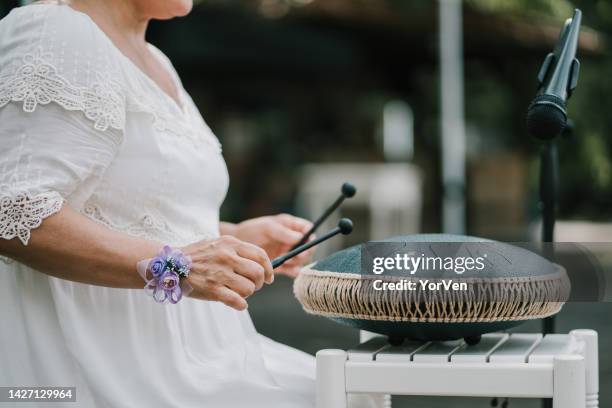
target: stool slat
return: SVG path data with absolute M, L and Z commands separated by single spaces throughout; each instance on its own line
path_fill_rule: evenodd
M 433 342 L 427 347 L 419 350 L 412 356 L 412 361 L 417 362 L 437 363 L 442 362 L 450 362 L 451 355 L 465 345 L 464 340 L 455 340 L 453 341 Z
M 389 345 L 386 337 L 376 336 L 365 342 L 353 348 L 348 350 L 348 359 L 352 361 L 370 361 L 374 360 L 377 352 L 382 349 Z
M 414 354 L 419 351 L 428 347 L 432 342 L 406 341 L 400 346 L 393 346 L 389 345 L 376 354 L 376 362 L 411 362 Z
M 577 345 L 574 337 L 563 334 L 547 334 L 538 344 L 529 355 L 528 363 L 552 363 L 555 355 L 570 354 L 576 353 Z
M 496 363 L 526 363 L 529 355 L 532 351 L 542 339 L 542 334 L 511 334 L 509 339 L 506 341 L 490 355 L 489 362 Z
M 470 346 L 466 345 L 451 355 L 451 363 L 461 363 L 480 362 L 484 363 L 488 362 L 489 356 L 509 338 L 509 335 L 505 333 L 493 333 L 483 335 L 481 340 L 478 344 Z

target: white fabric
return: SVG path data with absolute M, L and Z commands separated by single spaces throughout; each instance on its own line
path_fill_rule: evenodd
M 176 77 L 182 108 L 121 53 L 89 17 L 64 5 L 31 5 L 13 10 L 0 24 L 0 239 L 18 238 L 27 245 L 31 231 L 66 204 L 111 228 L 180 246 L 218 233 L 218 211 L 228 186 L 227 170 L 217 141 Z M 124 290 L 85 285 L 49 277 L 17 262 L 0 263 L 0 386 L 48 385 L 77 386 L 77 404 L 67 403 L 66 407 L 312 407 L 314 402 L 314 358 L 257 334 L 248 313 L 236 311 L 219 303 L 186 299 L 175 305 L 158 305 L 141 290 Z M 169 70 L 175 74 L 165 56 L 153 49 Z

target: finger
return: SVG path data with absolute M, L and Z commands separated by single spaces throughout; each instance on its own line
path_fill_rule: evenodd
M 215 285 L 211 287 L 209 282 L 208 284 L 206 280 L 191 274 L 188 279 L 190 284 L 193 288 L 193 290 L 188 296 L 196 299 L 221 302 L 237 310 L 245 310 L 248 306 L 246 300 L 238 294 L 230 289 L 222 285 Z
M 292 276 L 296 276 L 300 273 L 302 268 L 301 265 L 283 265 L 283 269 L 280 272 L 287 275 Z
M 308 259 L 303 258 L 301 255 L 299 256 L 297 256 L 286 261 L 283 265 L 294 267 L 296 266 L 301 267 Z
M 284 266 L 291 267 L 302 268 L 308 261 L 307 259 L 299 260 L 292 259 L 291 261 L 287 261 L 284 265 Z
M 308 220 L 288 214 L 280 214 L 276 217 L 283 225 L 295 231 L 297 231 L 303 234 L 309 231 L 313 224 Z
M 273 240 L 278 243 L 285 245 L 290 246 L 302 239 L 303 233 L 296 231 L 281 223 L 271 223 L 268 228 L 267 235 Z
M 265 271 L 263 266 L 256 262 L 250 259 L 245 258 L 241 258 L 234 268 L 237 275 L 246 279 L 253 284 L 256 290 L 261 289 L 263 285 L 265 277 Z
M 213 293 L 216 300 L 221 302 L 228 306 L 240 311 L 244 310 L 249 306 L 245 299 L 235 292 L 229 288 L 224 286 L 219 286 L 215 288 Z
M 254 282 L 236 273 L 233 273 L 226 276 L 225 282 L 225 286 L 241 296 L 241 297 L 246 298 L 252 295 L 256 291 L 256 286 Z
M 315 252 L 313 247 L 313 249 L 305 251 L 299 254 L 287 261 L 287 263 L 291 264 L 295 264 L 302 265 L 311 261 Z
M 296 278 L 299 274 L 301 270 L 301 267 L 288 265 L 288 266 L 284 265 L 280 268 L 277 268 L 277 272 L 290 277 L 292 278 Z
M 249 259 L 256 262 L 264 268 L 264 281 L 269 284 L 273 282 L 274 278 L 273 269 L 269 258 L 265 251 L 261 248 L 252 244 L 244 242 L 241 242 L 241 244 L 237 246 L 236 251 L 239 256 Z

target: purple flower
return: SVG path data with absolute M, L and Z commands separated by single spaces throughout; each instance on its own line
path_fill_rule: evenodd
M 158 278 L 163 274 L 166 267 L 166 260 L 163 258 L 158 256 L 152 259 L 149 264 L 149 269 L 154 278 Z
M 137 265 L 138 273 L 142 276 L 146 283 L 145 290 L 152 295 L 155 301 L 161 303 L 168 301 L 171 303 L 176 303 L 181 300 L 183 295 L 187 295 L 193 290 L 187 281 L 180 278 L 187 278 L 191 267 L 192 261 L 190 257 L 185 255 L 179 250 L 174 250 L 169 246 L 166 245 L 154 259 L 140 261 Z M 153 276 L 150 280 L 147 276 L 147 271 Z
M 175 289 L 175 288 L 179 286 L 179 277 L 177 273 L 172 271 L 168 271 L 162 275 L 159 279 L 159 287 L 166 291 L 171 291 Z
M 167 299 L 172 303 L 177 303 L 182 297 L 182 291 L 178 274 L 173 271 L 167 271 L 154 283 L 153 292 L 153 296 L 156 301 L 163 304 Z
M 166 245 L 162 248 L 162 250 L 158 255 L 158 256 L 166 259 L 170 258 L 175 251 L 170 247 L 171 246 Z

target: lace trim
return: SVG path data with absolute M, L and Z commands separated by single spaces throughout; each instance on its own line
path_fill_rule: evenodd
M 32 197 L 26 193 L 19 193 L 13 196 L 4 195 L 0 197 L 0 238 L 11 239 L 17 236 L 26 246 L 30 236 L 30 230 L 39 227 L 45 218 L 59 211 L 63 203 L 61 196 L 55 192 L 49 192 Z M 186 244 L 214 237 L 213 234 L 194 234 L 188 237 L 181 236 L 170 229 L 166 223 L 157 220 L 149 215 L 143 216 L 139 221 L 125 225 L 118 225 L 102 215 L 101 211 L 95 205 L 88 205 L 79 212 L 113 230 L 124 232 L 130 235 L 153 240 L 165 239 L 174 244 Z M 11 264 L 16 261 L 8 257 L 0 256 L 0 262 Z
M 0 77 L 0 108 L 11 102 L 23 102 L 23 111 L 28 112 L 33 112 L 39 104 L 44 105 L 54 102 L 67 110 L 83 112 L 87 118 L 93 121 L 95 129 L 103 131 L 111 127 L 117 129 L 123 129 L 125 124 L 125 99 L 120 90 L 120 86 L 107 76 L 96 73 L 97 79 L 88 87 L 81 87 L 73 85 L 58 73 L 57 68 L 47 61 L 51 59 L 51 53 L 45 53 L 39 48 L 33 53 L 25 54 L 22 60 L 22 64 L 14 73 L 6 75 Z
M 87 205 L 79 212 L 113 230 L 123 232 L 130 235 L 152 240 L 157 240 L 164 239 L 175 245 L 186 244 L 213 237 L 213 234 L 193 234 L 187 237 L 174 231 L 164 222 L 160 221 L 149 215 L 145 215 L 137 221 L 132 223 L 121 225 L 113 222 L 103 215 L 99 208 L 94 205 Z
M 20 192 L 11 195 L 7 194 L 0 195 L 0 238 L 8 240 L 18 237 L 23 244 L 27 246 L 32 230 L 39 227 L 44 219 L 56 213 L 61 209 L 63 203 L 63 199 L 58 192 L 48 192 L 35 195 L 31 195 L 26 192 Z
M 120 130 L 124 130 L 127 110 L 145 113 L 152 115 L 154 130 L 167 131 L 177 136 L 203 141 L 221 150 L 221 146 L 217 138 L 208 134 L 207 129 L 195 122 L 195 117 L 199 116 L 186 101 L 183 115 L 174 114 L 157 99 L 138 92 L 127 99 L 120 84 L 107 74 L 95 72 L 96 79 L 87 87 L 73 85 L 59 73 L 57 67 L 52 64 L 53 56 L 51 52 L 44 52 L 39 47 L 32 53 L 28 53 L 23 56 L 20 66 L 12 73 L 0 76 L 0 108 L 11 102 L 22 102 L 24 112 L 33 112 L 38 105 L 46 105 L 53 102 L 70 111 L 82 111 L 87 118 L 94 122 L 94 128 L 101 131 L 106 131 L 109 127 Z

